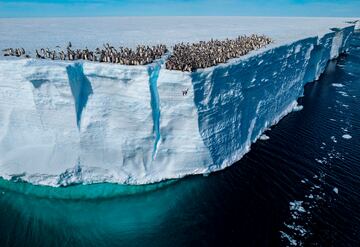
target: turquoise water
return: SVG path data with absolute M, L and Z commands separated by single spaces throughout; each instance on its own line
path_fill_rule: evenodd
M 193 182 L 189 182 L 183 181 L 170 181 L 163 183 L 145 186 L 125 186 L 108 184 L 90 185 L 83 185 L 66 188 L 39 187 L 26 184 L 18 184 L 1 180 L 0 185 L 0 209 L 1 227 L 0 240 L 3 246 L 66 246 L 70 245 L 83 246 L 113 246 L 113 242 L 117 246 L 123 243 L 134 245 L 141 244 L 144 237 L 152 235 L 169 215 L 175 214 L 182 202 L 188 200 L 193 190 L 197 190 L 202 187 L 195 188 Z M 175 186 L 183 182 L 183 186 Z

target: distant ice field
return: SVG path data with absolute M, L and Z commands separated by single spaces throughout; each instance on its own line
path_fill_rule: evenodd
M 48 47 L 53 49 L 57 46 L 65 47 L 70 40 L 75 47 L 83 48 L 87 47 L 93 49 L 107 42 L 117 46 L 124 46 L 133 47 L 139 44 L 153 44 L 162 43 L 171 46 L 179 42 L 196 42 L 201 40 L 233 38 L 239 35 L 248 34 L 265 34 L 273 38 L 277 45 L 307 37 L 324 34 L 328 32 L 330 28 L 336 27 L 341 28 L 347 26 L 346 21 L 355 20 L 351 18 L 313 18 L 275 17 L 92 17 L 90 18 L 38 18 L 16 19 L 0 19 L 0 48 L 15 47 L 22 47 L 31 52 L 36 48 Z

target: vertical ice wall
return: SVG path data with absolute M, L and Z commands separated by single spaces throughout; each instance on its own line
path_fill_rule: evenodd
M 145 66 L 136 66 L 134 67 L 122 66 L 103 64 L 87 63 L 84 66 L 84 72 L 91 83 L 93 89 L 93 93 L 89 98 L 88 104 L 84 110 L 81 124 L 80 137 L 80 142 L 81 150 L 79 155 L 83 169 L 86 174 L 91 174 L 92 178 L 84 176 L 80 179 L 90 181 L 94 179 L 102 181 L 118 181 L 131 183 L 143 179 L 149 172 L 153 152 L 156 139 L 156 135 L 154 135 L 154 109 L 151 104 L 152 98 L 149 82 L 152 75 Z
M 192 79 L 194 87 L 194 100 L 198 110 L 200 132 L 205 144 L 210 151 L 214 164 L 210 169 L 215 170 L 225 167 L 240 159 L 249 149 L 252 142 L 256 140 L 266 128 L 277 122 L 280 118 L 290 112 L 296 104 L 296 99 L 303 94 L 304 84 L 319 78 L 329 60 L 334 58 L 346 49 L 348 39 L 353 31 L 353 27 L 330 33 L 321 38 L 314 37 L 301 40 L 288 45 L 279 47 L 249 58 L 192 74 Z
M 37 183 L 51 184 L 55 181 L 50 175 L 54 174 L 58 175 L 67 169 L 73 167 L 77 160 L 79 133 L 77 129 L 74 99 L 71 92 L 65 66 L 61 64 L 55 64 L 49 65 L 40 61 L 21 61 L 1 61 L 0 70 L 1 79 L 0 102 L 0 174 L 4 177 L 21 176 L 28 175 L 27 180 Z
M 278 47 L 224 64 L 192 73 L 165 70 L 160 62 L 145 66 L 126 66 L 92 63 L 50 62 L 35 60 L 0 61 L 0 176 L 7 178 L 20 178 L 33 183 L 57 186 L 75 183 L 113 182 L 124 183 L 146 183 L 193 174 L 205 173 L 223 168 L 240 159 L 265 129 L 275 123 L 296 105 L 296 99 L 302 95 L 304 84 L 319 78 L 329 60 L 334 58 L 346 49 L 349 36 L 353 31 L 352 27 L 330 32 L 322 37 L 311 37 Z

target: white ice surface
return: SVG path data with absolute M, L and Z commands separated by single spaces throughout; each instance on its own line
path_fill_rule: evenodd
M 51 47 L 64 44 L 71 40 L 75 46 L 96 46 L 108 41 L 116 45 L 133 45 L 139 43 L 166 43 L 170 45 L 180 41 L 196 41 L 201 39 L 235 37 L 240 34 L 263 33 L 273 38 L 275 42 L 271 46 L 225 64 L 191 73 L 165 70 L 160 61 L 148 66 L 126 66 L 85 62 L 68 62 L 10 59 L 0 61 L 0 176 L 8 179 L 18 177 L 35 184 L 58 186 L 79 183 L 110 182 L 140 184 L 214 171 L 231 165 L 250 150 L 250 145 L 267 129 L 293 110 L 297 105 L 296 99 L 302 95 L 304 84 L 319 77 L 325 68 L 327 61 L 344 50 L 350 29 L 333 33 L 330 28 L 343 28 L 347 26 L 345 19 L 305 18 L 198 17 L 185 18 L 175 17 L 143 18 L 125 17 L 117 18 L 25 19 L 0 19 L 0 48 L 23 46 L 27 48 Z M 180 92 L 190 89 L 185 97 Z
M 108 42 L 116 46 L 128 46 L 133 47 L 139 44 L 151 44 L 164 43 L 170 46 L 180 42 L 193 42 L 215 38 L 223 39 L 236 37 L 245 34 L 265 34 L 274 39 L 277 45 L 313 36 L 321 36 L 328 32 L 331 27 L 342 28 L 349 25 L 346 21 L 357 20 L 353 18 L 319 18 L 269 17 L 96 17 L 98 18 L 40 18 L 12 19 L 0 18 L 0 48 L 15 47 L 23 47 L 27 50 L 33 52 L 35 48 L 49 47 L 53 49 L 57 46 L 65 47 L 70 40 L 75 47 L 83 48 L 87 47 L 93 49 Z

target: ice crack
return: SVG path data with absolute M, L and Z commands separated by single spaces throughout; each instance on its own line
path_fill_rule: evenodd
M 160 131 L 160 103 L 158 90 L 157 86 L 157 82 L 159 74 L 161 67 L 161 61 L 158 62 L 153 64 L 148 68 L 149 78 L 149 85 L 151 97 L 152 119 L 153 117 L 153 131 L 155 138 L 155 140 L 152 155 L 152 159 L 154 160 L 156 156 L 157 151 L 157 147 L 161 136 Z

